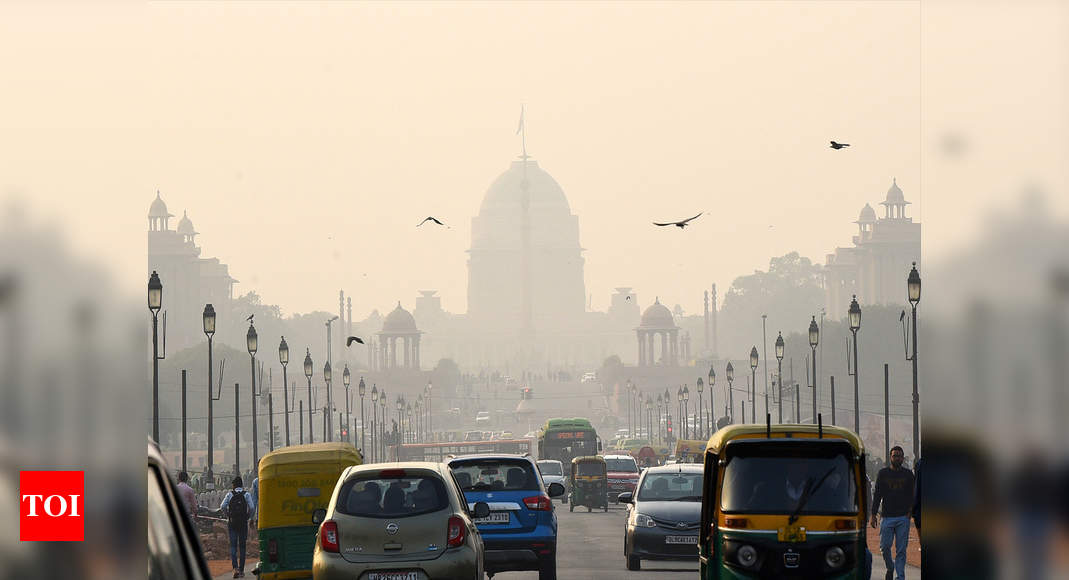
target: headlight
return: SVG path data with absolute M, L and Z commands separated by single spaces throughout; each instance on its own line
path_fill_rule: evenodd
M 652 518 L 647 515 L 639 513 L 636 513 L 634 521 L 636 527 L 654 527 L 657 525 Z
M 744 545 L 738 549 L 736 556 L 740 564 L 744 567 L 750 568 L 756 563 L 757 557 L 757 551 L 752 545 Z
M 837 569 L 843 566 L 845 562 L 845 554 L 841 547 L 835 546 L 830 548 L 826 551 L 825 558 L 826 564 L 833 569 Z

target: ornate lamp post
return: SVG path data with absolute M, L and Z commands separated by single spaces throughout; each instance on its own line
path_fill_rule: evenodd
M 696 382 L 696 386 L 699 397 L 698 414 L 698 420 L 695 431 L 699 438 L 703 436 L 704 427 L 702 395 L 704 388 L 704 381 L 700 376 Z
M 351 420 L 350 395 L 351 373 L 346 363 L 343 369 L 343 374 L 342 374 L 345 393 L 346 416 L 345 421 L 346 441 L 351 442 L 352 440 L 350 428 Z
M 289 413 L 288 378 L 287 373 L 289 358 L 289 349 L 284 337 L 281 337 L 279 348 L 279 358 L 280 362 L 283 367 L 284 412 L 285 432 L 285 440 L 286 446 L 290 446 Z
M 632 421 L 632 412 L 631 405 L 633 382 L 629 379 L 625 386 L 625 392 L 628 404 L 628 437 L 634 437 L 634 431 Z
M 777 361 L 777 378 L 778 408 L 778 423 L 783 424 L 783 400 L 782 377 L 782 361 L 784 357 L 784 349 L 785 345 L 782 335 L 780 331 L 775 343 L 775 354 Z
M 372 452 L 376 460 L 378 460 L 378 450 L 376 442 L 377 441 L 376 430 L 378 423 L 378 416 L 377 412 L 379 395 L 376 384 L 375 386 L 374 384 L 371 393 L 371 404 L 373 415 L 371 435 L 372 443 Z
M 203 330 L 208 339 L 208 390 L 207 407 L 208 411 L 207 420 L 207 443 L 208 449 L 206 480 L 211 484 L 211 489 L 214 489 L 213 459 L 214 455 L 214 435 L 213 402 L 217 398 L 212 394 L 213 376 L 213 337 L 216 330 L 216 314 L 212 303 L 207 303 L 204 308 L 202 316 Z
M 367 449 L 366 444 L 365 422 L 364 399 L 366 392 L 366 385 L 363 377 L 361 377 L 358 386 L 358 394 L 360 398 L 361 422 L 360 445 L 361 453 L 365 449 Z
M 726 378 L 728 382 L 728 411 L 727 415 L 729 418 L 730 424 L 734 424 L 733 388 L 734 372 L 734 368 L 731 362 L 729 361 L 726 366 Z
M 680 428 L 682 435 L 683 440 L 686 438 L 685 431 L 685 418 L 683 414 L 683 396 L 682 385 L 677 390 L 677 415 L 682 425 Z
M 251 399 L 252 405 L 251 409 L 252 419 L 252 452 L 253 456 L 252 471 L 256 472 L 258 468 L 258 447 L 257 424 L 257 398 L 258 394 L 256 386 L 256 366 L 255 355 L 258 349 L 258 339 L 256 331 L 251 321 L 247 334 L 247 349 L 250 355 L 251 369 Z
M 912 315 L 912 356 L 908 357 L 912 364 L 913 400 L 913 461 L 915 465 L 920 455 L 919 446 L 920 439 L 919 430 L 919 399 L 918 378 L 917 345 L 918 332 L 917 327 L 917 309 L 921 296 L 921 278 L 914 262 L 907 280 L 908 299 L 911 305 Z
M 402 397 L 399 394 L 395 402 L 397 414 L 396 414 L 398 425 L 398 438 L 395 444 L 404 443 L 404 418 L 403 414 L 404 406 L 404 402 Z
M 755 402 L 756 398 L 756 372 L 759 362 L 758 352 L 755 345 L 751 348 L 750 357 L 750 365 L 752 370 L 751 391 L 749 398 L 751 403 L 751 423 L 756 423 L 756 417 L 755 410 L 756 406 Z
M 386 407 L 387 401 L 385 388 L 380 391 L 380 395 L 379 399 L 381 420 L 380 421 L 380 436 L 379 441 L 381 449 L 381 461 L 385 461 L 387 459 L 386 440 Z
M 324 437 L 324 441 L 328 442 L 333 441 L 333 435 L 330 417 L 333 410 L 333 406 L 328 400 L 326 408 L 327 410 L 327 417 L 324 419 L 326 427 Z M 332 370 L 329 359 L 324 365 L 323 372 L 323 377 L 326 385 L 328 396 L 331 391 L 332 375 Z
M 715 371 L 711 365 L 709 371 L 707 384 L 710 392 L 710 402 L 709 425 L 708 432 L 710 436 L 716 431 L 716 424 L 714 402 Z
M 689 398 L 690 394 L 688 385 L 683 385 L 683 392 L 684 413 L 683 417 L 685 438 L 689 439 L 692 434 L 691 432 L 689 410 Z
M 657 413 L 658 423 L 657 438 L 662 441 L 664 440 L 662 430 L 662 418 L 664 406 L 664 402 L 661 394 L 658 392 L 657 399 Z
M 861 310 L 856 299 L 856 295 L 854 295 L 848 309 L 849 323 L 849 328 L 853 336 L 853 372 L 851 373 L 854 379 L 854 396 L 855 434 L 860 432 L 859 380 L 858 357 L 857 333 L 861 325 Z
M 812 354 L 813 410 L 812 420 L 815 425 L 817 421 L 818 408 L 817 404 L 819 389 L 817 374 L 817 357 L 816 352 L 819 341 L 819 327 L 816 322 L 814 314 L 808 329 L 809 341 L 812 350 Z
M 313 410 L 312 387 L 311 378 L 313 374 L 313 362 L 310 356 L 310 350 L 306 348 L 306 356 L 303 362 L 303 367 L 304 373 L 307 379 L 308 391 L 308 404 L 309 443 L 314 443 Z
M 647 438 L 651 444 L 654 442 L 654 438 L 652 426 L 652 410 L 653 404 L 652 395 L 647 394 L 646 403 L 647 429 Z
M 428 440 L 434 440 L 432 402 L 431 396 L 434 388 L 430 380 L 426 387 L 426 402 L 427 422 Z
M 153 428 L 152 435 L 154 441 L 159 442 L 159 373 L 158 322 L 158 315 L 162 305 L 162 284 L 156 271 L 153 271 L 148 282 L 148 307 L 152 316 L 153 364 Z
M 671 439 L 671 419 L 670 406 L 671 397 L 669 389 L 668 390 L 667 386 L 663 394 L 664 398 L 665 418 L 665 428 L 666 438 L 670 443 Z

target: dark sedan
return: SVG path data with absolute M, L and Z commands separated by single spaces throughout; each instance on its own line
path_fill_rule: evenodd
M 689 560 L 698 558 L 697 543 L 701 509 L 703 470 L 701 464 L 677 464 L 648 468 L 642 474 L 637 486 L 637 495 L 628 492 L 620 495 L 619 502 L 628 504 L 628 516 L 626 520 L 624 552 L 628 570 L 640 570 L 642 559 L 657 560 Z

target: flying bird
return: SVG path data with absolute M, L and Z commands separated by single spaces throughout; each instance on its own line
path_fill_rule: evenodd
M 431 221 L 440 226 L 446 226 L 443 223 L 434 217 L 430 216 L 428 216 L 422 221 L 418 224 L 417 225 L 418 228 L 428 221 Z
M 355 336 L 350 336 L 347 338 L 346 345 L 347 347 L 351 347 L 352 343 L 356 342 L 360 344 L 365 344 L 363 340 L 359 337 Z
M 689 222 L 704 214 L 700 213 L 687 219 L 675 222 L 671 222 L 661 223 L 653 222 L 653 225 L 660 226 L 669 226 L 673 225 L 682 229 L 686 227 Z
M 255 314 L 251 314 L 246 320 L 246 321 L 251 322 L 253 321 L 254 315 Z
M 846 143 L 838 143 L 834 141 L 830 141 L 830 148 L 838 150 L 839 149 L 850 146 L 850 144 Z

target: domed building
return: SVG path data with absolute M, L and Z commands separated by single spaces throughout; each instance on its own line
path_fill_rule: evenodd
M 484 196 L 478 216 L 472 218 L 472 237 L 469 258 L 468 313 L 472 322 L 494 333 L 531 335 L 548 330 L 561 330 L 574 327 L 585 311 L 584 261 L 580 244 L 578 218 L 572 214 L 564 191 L 554 178 L 534 161 L 527 158 L 515 161 L 491 185 Z
M 399 301 L 395 309 L 388 314 L 383 320 L 382 329 L 378 334 L 378 368 L 384 370 L 401 368 L 418 370 L 420 366 L 420 338 L 422 333 L 418 330 L 415 320 L 411 313 L 404 309 Z M 401 357 L 398 356 L 398 346 L 401 346 Z
M 640 324 L 635 330 L 638 342 L 638 366 L 677 366 L 679 358 L 679 328 L 676 324 L 672 312 L 656 298 L 654 304 L 648 307 L 642 315 Z M 660 344 L 659 357 L 656 349 L 658 336 Z
M 826 312 L 844 314 L 853 294 L 863 304 L 904 304 L 906 300 L 906 278 L 913 262 L 920 263 L 921 225 L 906 215 L 907 200 L 894 178 L 881 204 L 885 209 L 885 216 L 878 218 L 873 207 L 868 203 L 862 208 L 856 221 L 858 232 L 853 238 L 853 247 L 837 247 L 833 253 L 827 255 L 824 272 Z

